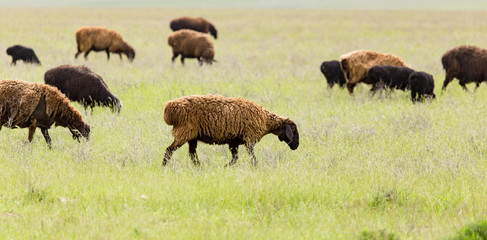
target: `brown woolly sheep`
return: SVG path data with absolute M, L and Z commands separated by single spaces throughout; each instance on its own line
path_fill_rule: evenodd
M 199 165 L 199 161 L 196 153 L 197 141 L 200 141 L 211 144 L 228 144 L 232 155 L 232 160 L 225 166 L 230 166 L 236 163 L 238 156 L 238 146 L 244 144 L 252 159 L 252 164 L 256 165 L 257 162 L 253 150 L 256 143 L 264 136 L 270 133 L 277 135 L 280 141 L 285 141 L 293 151 L 298 148 L 299 142 L 299 136 L 296 124 L 292 120 L 267 111 L 257 104 L 251 101 L 241 98 L 230 98 L 214 95 L 196 95 L 194 96 L 187 96 L 173 100 L 167 102 L 164 109 L 164 121 L 169 125 L 173 125 L 172 134 L 174 137 L 174 141 L 166 150 L 162 164 L 165 166 L 170 159 L 174 151 L 187 142 L 189 145 L 189 153 L 192 160 L 195 165 Z
M 180 30 L 183 29 L 189 29 L 203 33 L 207 33 L 210 32 L 211 36 L 212 34 L 215 39 L 217 39 L 217 31 L 213 24 L 212 24 L 208 21 L 205 19 L 200 17 L 196 18 L 188 17 L 182 17 L 174 19 L 170 22 L 170 28 L 174 31 Z
M 73 138 L 78 140 L 82 136 L 89 139 L 90 128 L 88 124 L 84 122 L 81 115 L 70 102 L 69 99 L 56 88 L 42 83 L 33 83 L 17 80 L 0 80 L 0 131 L 2 126 L 13 128 L 29 128 L 28 140 L 32 141 L 36 128 L 40 128 L 47 144 L 51 149 L 51 139 L 47 131 L 52 125 L 66 127 L 71 131 Z
M 82 27 L 76 31 L 77 52 L 75 56 L 76 59 L 82 51 L 86 60 L 88 55 L 91 50 L 96 51 L 106 51 L 108 60 L 110 57 L 110 52 L 114 53 L 118 53 L 121 60 L 123 52 L 131 62 L 135 56 L 135 52 L 133 48 L 127 43 L 123 39 L 121 35 L 116 31 L 101 27 Z
M 390 65 L 394 66 L 409 67 L 402 59 L 391 54 L 385 54 L 373 51 L 361 50 L 357 50 L 359 51 L 354 51 L 341 56 L 340 59 L 340 66 L 345 76 L 349 93 L 353 95 L 353 90 L 356 84 L 361 82 L 369 84 L 372 84 L 372 82 L 368 77 L 368 72 L 371 67 L 376 66 Z
M 191 30 L 187 29 L 183 29 L 172 33 L 168 37 L 168 45 L 172 47 L 173 53 L 172 61 L 173 63 L 177 56 L 181 55 L 181 63 L 184 64 L 184 58 L 197 58 L 201 66 L 203 63 L 203 61 L 210 64 L 216 60 L 213 60 L 215 54 L 214 45 L 212 41 L 208 35 L 204 34 Z
M 476 82 L 476 87 L 477 89 L 482 81 L 487 81 L 487 50 L 474 46 L 459 46 L 447 51 L 442 57 L 442 65 L 446 72 L 446 74 L 442 89 L 445 90 L 448 84 L 455 78 L 459 79 L 460 86 L 465 90 L 467 90 L 465 84 L 472 82 Z
M 110 107 L 112 111 L 120 111 L 122 104 L 118 98 L 111 93 L 106 84 L 100 76 L 94 73 L 88 68 L 83 66 L 61 65 L 47 71 L 44 76 L 45 83 L 56 87 L 72 101 L 80 102 L 84 106 L 85 110 L 89 107 L 93 110 L 94 105 Z

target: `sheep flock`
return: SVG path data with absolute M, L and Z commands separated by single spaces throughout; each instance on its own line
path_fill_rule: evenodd
M 227 144 L 233 158 L 226 166 L 234 165 L 238 158 L 238 146 L 244 145 L 251 157 L 251 164 L 257 165 L 254 147 L 266 134 L 273 134 L 288 145 L 291 150 L 296 150 L 299 145 L 298 124 L 286 117 L 270 112 L 257 103 L 247 99 L 226 97 L 215 95 L 190 95 L 167 101 L 161 114 L 165 123 L 172 127 L 173 142 L 167 147 L 162 160 L 163 165 L 168 164 L 175 150 L 188 142 L 190 158 L 195 165 L 200 164 L 196 150 L 198 142 L 221 145 Z M 29 128 L 28 140 L 32 141 L 36 128 L 40 128 L 47 144 L 51 149 L 51 139 L 47 130 L 53 125 L 68 128 L 75 140 L 83 137 L 88 140 L 91 128 L 71 102 L 79 102 L 85 109 L 100 106 L 108 107 L 113 111 L 120 113 L 123 102 L 111 92 L 102 77 L 86 67 L 82 66 L 64 64 L 47 70 L 44 75 L 44 83 L 35 83 L 19 80 L 0 80 L 0 127 L 17 128 Z M 346 86 L 350 95 L 354 95 L 354 89 L 357 84 L 371 84 L 371 98 L 378 91 L 391 91 L 396 90 L 411 91 L 411 103 L 435 98 L 433 76 L 428 73 L 407 64 L 405 60 L 396 55 L 369 50 L 359 50 L 351 49 L 335 59 L 321 62 L 320 69 L 330 89 L 336 84 L 342 88 Z M 196 58 L 200 65 L 206 64 L 211 65 L 215 62 L 215 44 L 210 35 L 217 39 L 216 26 L 205 18 L 186 17 L 174 18 L 169 25 L 172 32 L 167 37 L 167 43 L 171 49 L 172 63 L 179 55 L 182 65 L 186 58 Z M 456 77 L 460 84 L 466 90 L 466 83 L 475 83 L 478 88 L 480 83 L 487 80 L 487 50 L 474 46 L 459 46 L 445 52 L 441 58 L 441 62 L 446 74 L 442 89 L 445 90 L 448 84 Z M 108 28 L 95 26 L 83 26 L 75 31 L 76 52 L 75 59 L 83 52 L 86 62 L 89 53 L 104 51 L 109 59 L 111 53 L 118 54 L 122 61 L 122 53 L 131 63 L 135 58 L 135 50 L 119 32 Z M 7 49 L 6 53 L 12 57 L 12 68 L 19 61 L 40 65 L 39 59 L 32 48 L 16 44 Z M 222 35 L 218 41 L 225 41 Z M 135 36 L 128 36 L 130 41 Z

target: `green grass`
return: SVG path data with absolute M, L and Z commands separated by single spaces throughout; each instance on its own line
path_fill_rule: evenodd
M 31 143 L 27 143 L 27 129 L 1 129 L 0 137 L 0 239 L 268 239 L 442 239 L 452 237 L 470 223 L 487 218 L 487 128 L 487 88 L 484 84 L 475 92 L 464 92 L 455 80 L 443 94 L 440 89 L 444 76 L 440 61 L 441 55 L 448 49 L 465 43 L 485 47 L 487 20 L 485 12 L 271 10 L 100 9 L 0 9 L 0 50 L 18 43 L 34 48 L 43 65 L 39 67 L 20 63 L 15 67 L 10 66 L 10 57 L 5 54 L 0 59 L 0 78 L 42 82 L 44 71 L 61 64 L 86 65 L 104 78 L 110 88 L 124 103 L 120 116 L 102 107 L 87 115 L 79 104 L 75 104 L 91 127 L 91 140 L 79 143 L 73 141 L 68 130 L 60 127 L 50 130 L 54 149 L 48 149 L 39 130 Z M 185 146 L 176 151 L 167 168 L 161 166 L 164 150 L 172 143 L 171 128 L 161 119 L 165 101 L 186 95 L 210 93 L 252 99 L 273 112 L 289 117 L 298 124 L 301 141 L 298 150 L 292 151 L 274 136 L 269 135 L 256 145 L 257 167 L 253 168 L 244 148 L 240 148 L 240 159 L 235 167 L 223 168 L 231 157 L 227 146 L 197 145 L 202 167 L 193 167 Z M 338 59 L 340 55 L 358 49 L 369 49 L 399 55 L 414 68 L 431 73 L 435 77 L 437 100 L 413 105 L 409 93 L 397 91 L 389 97 L 369 97 L 368 86 L 358 86 L 354 98 L 341 88 L 328 89 L 319 68 L 322 61 Z M 219 29 L 219 39 L 215 41 L 217 64 L 200 68 L 195 60 L 188 60 L 185 66 L 170 63 L 171 51 L 166 42 L 170 19 L 183 15 L 201 15 L 211 20 Z M 107 62 L 105 53 L 91 53 L 88 60 L 74 59 L 75 49 L 74 32 L 82 25 L 99 25 L 118 30 L 137 51 L 134 63 L 114 57 Z

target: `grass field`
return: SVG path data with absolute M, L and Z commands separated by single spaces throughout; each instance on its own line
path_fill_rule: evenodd
M 402 239 L 444 239 L 455 235 L 460 228 L 487 217 L 487 110 L 487 86 L 483 85 L 475 92 L 464 92 L 454 80 L 445 92 L 440 91 L 444 76 L 440 59 L 446 50 L 464 43 L 486 47 L 487 31 L 487 15 L 483 12 L 284 10 L 101 9 L 15 9 L 1 8 L 0 13 L 0 50 L 18 43 L 34 48 L 43 66 L 20 64 L 11 68 L 9 56 L 0 54 L 0 79 L 19 79 L 42 83 L 44 71 L 62 64 L 86 65 L 103 77 L 112 91 L 124 104 L 119 116 L 104 108 L 95 108 L 94 114 L 86 114 L 79 104 L 75 104 L 91 127 L 91 141 L 74 142 L 68 129 L 59 127 L 50 130 L 54 149 L 48 149 L 38 130 L 32 143 L 27 143 L 27 129 L 1 129 L 0 134 L 0 239 L 341 239 L 358 239 L 366 233 L 386 233 Z M 186 145 L 176 151 L 169 165 L 162 168 L 161 163 L 165 149 L 174 140 L 162 118 L 165 101 L 186 95 L 211 93 L 254 100 L 273 112 L 289 117 L 298 124 L 301 144 L 295 152 L 271 134 L 256 145 L 257 167 L 253 168 L 243 146 L 236 167 L 224 168 L 231 156 L 227 146 L 197 145 L 202 167 L 194 167 L 191 163 Z M 358 49 L 367 49 L 399 55 L 414 68 L 431 73 L 435 78 L 437 100 L 413 106 L 408 92 L 397 91 L 389 97 L 384 95 L 371 98 L 368 93 L 369 86 L 358 86 L 354 98 L 341 88 L 328 89 L 319 68 L 322 61 L 338 59 L 340 55 Z M 195 60 L 187 60 L 185 66 L 170 63 L 171 51 L 166 42 L 170 19 L 182 15 L 203 16 L 211 20 L 219 30 L 216 46 L 216 65 L 200 67 Z M 73 58 L 76 51 L 74 32 L 83 25 L 99 25 L 118 30 L 137 52 L 134 62 L 120 61 L 115 54 L 108 63 L 104 53 L 90 53 L 88 61 Z

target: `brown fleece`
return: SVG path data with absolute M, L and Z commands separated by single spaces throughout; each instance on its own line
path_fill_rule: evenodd
M 208 33 L 210 32 L 216 39 L 217 37 L 217 32 L 215 27 L 210 22 L 205 19 L 200 17 L 196 17 L 196 18 L 184 16 L 185 17 L 181 17 L 171 20 L 170 24 L 170 28 L 174 31 L 180 30 L 183 29 L 189 29 L 203 33 Z
M 82 27 L 77 30 L 75 36 L 76 36 L 77 48 L 78 52 L 76 56 L 81 52 L 84 52 L 86 57 L 90 50 L 98 51 L 106 51 L 114 53 L 122 53 L 126 54 L 129 59 L 135 57 L 135 51 L 129 44 L 124 41 L 122 36 L 116 31 L 101 27 Z
M 88 138 L 89 132 L 89 126 L 83 120 L 81 115 L 64 95 L 57 88 L 41 83 L 33 83 L 17 80 L 0 80 L 0 127 L 4 125 L 11 128 L 19 127 L 21 128 L 32 127 L 41 126 L 47 129 L 53 124 L 68 127 L 71 131 L 76 129 L 82 133 L 82 135 Z M 45 110 L 41 113 L 36 112 L 41 104 Z
M 409 67 L 402 59 L 398 57 L 391 54 L 385 54 L 373 51 L 361 50 L 357 50 L 359 51 L 354 51 L 341 56 L 340 59 L 340 66 L 345 76 L 346 81 L 349 92 L 353 94 L 353 89 L 356 84 L 360 82 L 371 84 L 373 84 L 368 77 L 368 71 L 371 67 L 376 66 L 392 65 L 393 66 Z
M 290 124 L 295 132 L 295 149 L 299 143 L 296 125 L 289 119 L 270 112 L 264 109 L 259 105 L 251 101 L 241 98 L 230 98 L 214 95 L 196 95 L 179 98 L 167 102 L 164 111 L 164 121 L 169 125 L 173 126 L 172 134 L 174 137 L 174 142 L 167 151 L 170 152 L 189 141 L 198 140 L 212 144 L 229 144 L 229 145 L 237 143 L 246 145 L 250 152 L 254 145 L 264 136 L 270 133 L 278 135 L 283 134 L 285 124 Z M 170 153 L 169 155 L 166 161 L 170 159 Z M 289 139 L 288 142 L 293 140 Z
M 185 58 L 197 58 L 198 60 L 202 59 L 209 63 L 213 61 L 215 53 L 214 45 L 212 39 L 208 35 L 204 34 L 191 30 L 187 29 L 183 29 L 172 33 L 168 36 L 168 45 L 172 47 L 173 53 L 173 60 L 180 54 L 182 55 L 182 59 Z

